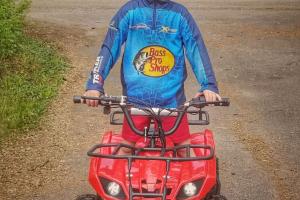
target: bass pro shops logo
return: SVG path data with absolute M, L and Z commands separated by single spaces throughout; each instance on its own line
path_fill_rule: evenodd
M 161 46 L 149 46 L 140 50 L 135 57 L 133 64 L 134 64 L 135 68 L 138 72 L 151 77 L 160 77 L 165 75 L 169 73 L 173 68 L 175 64 L 175 59 L 173 54 L 167 49 Z

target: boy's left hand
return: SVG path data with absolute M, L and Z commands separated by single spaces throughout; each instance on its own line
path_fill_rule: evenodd
M 210 102 L 221 101 L 222 99 L 220 95 L 212 91 L 208 90 L 203 90 L 205 91 L 196 93 L 195 98 L 202 96 L 204 96 L 207 102 Z

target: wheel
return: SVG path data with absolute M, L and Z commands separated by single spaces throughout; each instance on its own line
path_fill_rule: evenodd
M 96 195 L 90 194 L 83 194 L 85 195 L 81 195 L 76 198 L 76 200 L 103 200 L 101 198 Z
M 217 176 L 216 180 L 216 184 L 209 193 L 208 193 L 206 198 L 204 199 L 207 200 L 227 200 L 226 197 L 225 197 L 220 194 L 221 190 L 221 185 L 219 173 L 219 160 L 220 159 L 216 158 L 216 176 Z
M 220 195 L 213 195 L 208 199 L 206 200 L 227 200 L 227 198 L 226 197 L 219 194 Z
M 221 190 L 221 183 L 220 179 L 219 166 L 219 159 L 217 156 L 216 161 L 216 172 L 217 178 L 216 183 L 217 181 L 216 188 L 216 193 L 214 194 L 218 194 L 216 195 L 220 194 Z

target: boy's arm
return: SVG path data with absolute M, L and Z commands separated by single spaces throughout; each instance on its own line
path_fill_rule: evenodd
M 87 91 L 92 91 L 90 90 L 101 92 L 99 93 L 104 93 L 104 81 L 108 75 L 110 71 L 116 62 L 120 54 L 121 48 L 123 44 L 127 39 L 128 23 L 128 18 L 126 8 L 122 7 L 113 18 L 111 22 L 105 39 L 101 47 L 100 51 L 93 69 L 87 83 L 86 88 Z
M 183 15 L 182 26 L 182 35 L 183 41 L 186 51 L 186 55 L 191 65 L 198 82 L 201 86 L 201 87 L 196 95 L 200 96 L 198 95 L 204 94 L 207 100 L 211 100 L 211 101 L 222 98 L 218 94 L 219 92 L 215 76 L 206 47 L 205 45 L 199 29 L 195 21 L 190 13 L 186 9 Z

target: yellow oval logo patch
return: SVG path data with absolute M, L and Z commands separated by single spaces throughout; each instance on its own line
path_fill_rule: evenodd
M 138 72 L 151 77 L 160 77 L 165 75 L 169 73 L 173 68 L 175 64 L 175 58 L 173 54 L 167 49 L 161 46 L 149 46 L 140 50 L 137 55 L 136 55 L 133 63 L 135 68 Z

